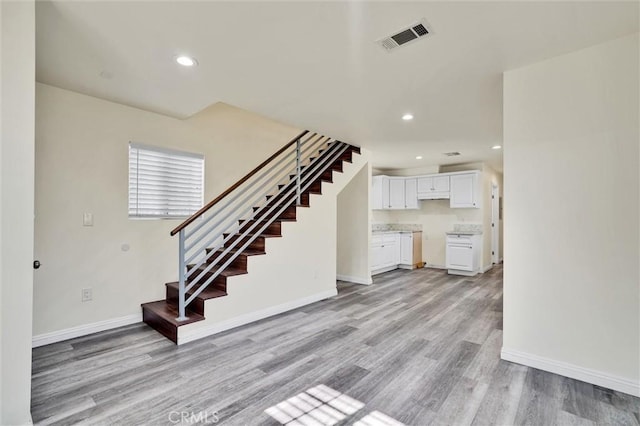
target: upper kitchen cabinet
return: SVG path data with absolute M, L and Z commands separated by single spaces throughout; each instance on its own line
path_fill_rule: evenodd
M 394 177 L 382 176 L 372 176 L 372 209 L 376 210 L 389 209 L 417 209 L 418 207 L 416 187 L 417 183 L 415 178 Z
M 389 203 L 387 208 L 392 209 L 406 209 L 405 196 L 405 178 L 393 178 L 389 178 Z
M 454 174 L 450 175 L 450 208 L 480 208 L 481 191 L 480 190 L 480 173 L 475 171 L 474 172 Z
M 417 188 L 417 178 L 406 178 L 405 181 L 405 209 L 419 209 L 418 203 Z
M 380 210 L 386 208 L 383 206 L 388 205 L 389 178 L 385 176 L 372 176 L 372 184 L 371 207 L 374 210 Z M 384 196 L 385 192 L 387 195 L 387 199 L 385 204 Z
M 417 180 L 417 198 L 422 200 L 435 199 L 450 199 L 450 179 L 449 175 L 434 175 L 430 176 L 419 177 Z

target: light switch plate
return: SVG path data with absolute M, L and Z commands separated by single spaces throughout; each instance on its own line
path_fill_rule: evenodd
M 83 215 L 83 226 L 93 226 L 93 214 L 91 213 L 85 212 Z

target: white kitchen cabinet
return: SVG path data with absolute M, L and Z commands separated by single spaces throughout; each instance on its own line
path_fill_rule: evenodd
M 417 179 L 417 192 L 418 198 L 422 200 L 435 199 L 446 199 L 450 197 L 450 175 L 433 175 L 431 176 L 425 176 Z
M 418 209 L 417 182 L 417 178 L 409 178 L 405 180 L 405 209 Z
M 410 265 L 413 263 L 413 233 L 400 233 L 400 259 L 399 264 Z
M 392 177 L 384 176 L 372 176 L 372 194 L 371 207 L 373 210 L 394 209 L 418 209 L 417 188 L 417 178 Z
M 449 274 L 466 275 L 472 276 L 478 273 L 480 268 L 480 255 L 481 237 L 478 235 L 455 234 L 457 235 L 447 235 L 446 242 L 446 265 Z
M 373 234 L 371 242 L 371 268 L 372 274 L 380 273 L 392 270 L 397 268 L 410 269 L 419 268 L 423 266 L 422 255 L 422 232 L 395 232 L 380 234 Z
M 371 207 L 374 210 L 378 210 L 383 209 L 383 182 L 384 176 L 373 176 L 372 179 Z
M 405 209 L 405 178 L 398 178 L 390 177 L 389 180 L 389 200 L 388 209 Z
M 398 264 L 400 259 L 399 234 L 385 234 L 383 237 L 383 250 L 384 266 L 393 266 Z
M 400 261 L 400 239 L 399 234 L 395 233 L 372 235 L 371 246 L 371 270 L 374 271 L 382 270 L 382 271 L 394 269 L 396 268 Z
M 471 172 L 469 173 L 450 175 L 450 208 L 480 208 L 480 199 L 479 176 L 479 172 Z

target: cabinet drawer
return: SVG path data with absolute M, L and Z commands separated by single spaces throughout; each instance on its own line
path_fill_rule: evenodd
M 446 240 L 448 245 L 449 243 L 453 244 L 464 244 L 471 245 L 473 240 L 471 236 L 469 235 L 459 235 L 455 234 L 457 235 L 447 235 Z
M 399 234 L 385 234 L 387 235 L 383 235 L 383 239 L 382 240 L 383 244 L 393 244 L 397 243 L 398 235 Z

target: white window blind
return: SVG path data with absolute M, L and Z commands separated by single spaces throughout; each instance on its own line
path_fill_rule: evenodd
M 133 143 L 129 143 L 129 217 L 170 218 L 182 218 L 190 216 L 203 206 L 204 196 L 204 155 L 183 152 Z

